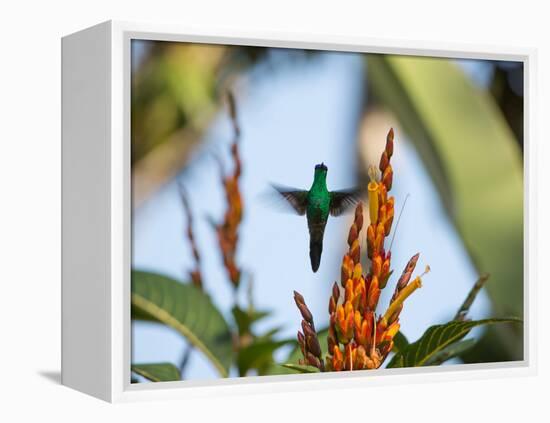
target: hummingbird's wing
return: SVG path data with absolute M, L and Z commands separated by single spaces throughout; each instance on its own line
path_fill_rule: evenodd
M 308 191 L 300 190 L 292 188 L 275 185 L 272 184 L 273 188 L 280 194 L 293 209 L 296 213 L 300 215 L 304 215 L 306 211 L 307 203 L 307 197 Z
M 347 190 L 330 191 L 331 198 L 330 207 L 330 214 L 333 216 L 339 216 L 347 211 L 348 211 L 360 201 L 362 196 L 362 191 L 358 189 L 351 189 Z

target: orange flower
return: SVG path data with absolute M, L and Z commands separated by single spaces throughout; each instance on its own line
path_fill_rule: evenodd
M 215 227 L 221 252 L 223 258 L 223 262 L 232 285 L 237 288 L 240 281 L 241 272 L 235 261 L 236 252 L 238 240 L 238 228 L 242 219 L 242 215 L 243 205 L 239 187 L 239 179 L 241 175 L 241 162 L 239 152 L 238 143 L 240 136 L 240 130 L 236 116 L 236 105 L 233 97 L 230 92 L 228 96 L 230 113 L 234 131 L 234 138 L 231 148 L 231 155 L 233 162 L 233 173 L 226 175 L 221 160 L 218 160 L 222 177 L 222 182 L 226 196 L 227 208 L 223 222 Z
M 195 264 L 195 269 L 189 272 L 193 285 L 200 289 L 204 288 L 203 287 L 202 276 L 200 270 L 200 256 L 194 236 L 193 227 L 193 217 L 189 203 L 187 194 L 183 185 L 179 185 L 180 192 L 180 196 L 184 211 L 187 217 L 187 237 L 191 246 L 193 256 Z
M 373 168 L 368 171 L 371 179 L 368 187 L 370 224 L 367 228 L 367 256 L 371 260 L 365 274 L 360 261 L 361 254 L 359 239 L 363 224 L 363 207 L 361 203 L 357 205 L 354 219 L 348 235 L 348 252 L 342 259 L 340 284 L 344 290 L 343 300 L 340 304 L 340 289 L 337 283 L 333 284 L 329 305 L 328 354 L 325 361 L 326 370 L 338 371 L 345 370 L 375 369 L 380 367 L 393 347 L 393 339 L 400 329 L 399 316 L 404 302 L 421 284 L 421 275 L 409 282 L 418 258 L 418 254 L 411 258 L 398 282 L 389 307 L 385 313 L 377 316 L 376 311 L 381 291 L 386 285 L 391 274 L 391 252 L 385 250 L 385 240 L 390 235 L 394 214 L 394 197 L 387 197 L 393 182 L 393 170 L 390 163 L 393 152 L 394 132 L 390 130 L 387 137 L 385 149 L 381 156 L 379 168 L 380 174 Z M 312 348 L 307 349 L 307 337 L 299 333 L 298 340 L 304 354 L 305 363 L 317 363 L 310 357 Z M 301 295 L 299 308 L 306 321 L 303 310 L 305 303 Z M 303 327 L 304 333 L 309 331 L 314 327 Z M 305 315 L 313 322 L 312 317 Z

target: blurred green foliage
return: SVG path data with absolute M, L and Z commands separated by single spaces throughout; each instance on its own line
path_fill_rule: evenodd
M 178 368 L 171 363 L 145 363 L 143 364 L 135 364 L 131 366 L 131 371 L 136 374 L 154 382 L 175 381 L 181 380 L 181 376 Z
M 215 97 L 217 78 L 220 64 L 227 48 L 223 46 L 182 43 L 139 41 L 144 44 L 140 48 L 147 49 L 143 62 L 133 73 L 131 88 L 132 108 L 131 124 L 132 138 L 132 163 L 136 162 L 153 149 L 184 128 L 202 132 L 217 107 L 217 102 Z
M 233 357 L 233 351 L 232 336 L 228 325 L 223 316 L 213 304 L 208 296 L 191 284 L 183 284 L 171 278 L 153 273 L 133 270 L 132 274 L 131 293 L 131 308 L 133 320 L 145 320 L 154 321 L 168 326 L 176 330 L 182 335 L 196 348 L 206 355 L 222 377 L 228 376 Z

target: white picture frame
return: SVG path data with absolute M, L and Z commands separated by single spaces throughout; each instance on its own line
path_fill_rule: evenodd
M 328 388 L 379 385 L 533 375 L 536 371 L 536 263 L 534 254 L 536 219 L 535 188 L 536 174 L 536 142 L 533 137 L 535 92 L 536 51 L 532 49 L 393 40 L 268 32 L 238 33 L 221 29 L 198 28 L 109 21 L 62 38 L 62 330 L 62 384 L 110 402 L 138 401 L 215 395 L 310 390 Z M 524 113 L 524 302 L 524 360 L 520 362 L 447 366 L 430 368 L 381 369 L 377 371 L 252 377 L 204 381 L 188 381 L 151 384 L 130 384 L 130 267 L 131 260 L 130 147 L 130 39 L 159 40 L 278 47 L 461 58 L 523 61 L 525 104 Z

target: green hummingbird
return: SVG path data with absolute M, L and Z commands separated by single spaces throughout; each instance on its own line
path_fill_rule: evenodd
M 272 185 L 279 193 L 292 207 L 295 212 L 299 215 L 306 215 L 310 237 L 310 241 L 309 252 L 312 270 L 315 272 L 319 269 L 323 245 L 323 240 L 325 228 L 328 220 L 329 215 L 335 216 L 339 216 L 354 205 L 360 200 L 360 191 L 357 189 L 333 191 L 328 190 L 326 181 L 328 169 L 324 162 L 315 166 L 314 175 L 314 179 L 311 187 L 308 191 L 288 188 Z

